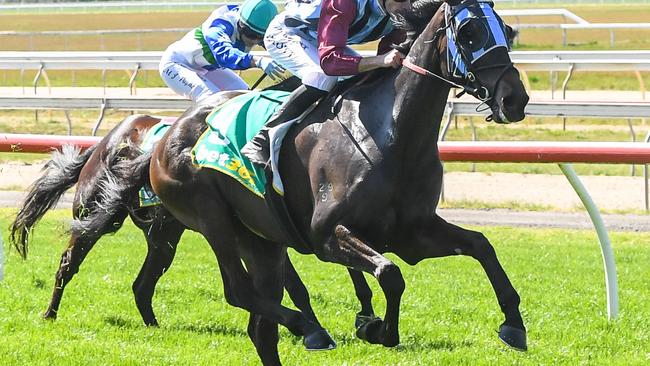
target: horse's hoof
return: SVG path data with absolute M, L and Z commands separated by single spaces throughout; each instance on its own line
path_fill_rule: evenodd
M 158 321 L 154 319 L 153 321 L 146 321 L 145 324 L 146 327 L 155 327 L 155 328 L 159 327 Z
M 395 339 L 390 339 L 386 338 L 382 341 L 382 345 L 386 347 L 397 347 L 395 346 L 399 345 L 399 337 L 395 337 Z
M 56 320 L 57 316 L 57 313 L 54 311 L 47 310 L 43 315 L 43 319 L 52 321 Z
M 527 346 L 526 331 L 521 329 L 516 328 L 508 325 L 503 324 L 500 328 L 499 333 L 499 339 L 503 342 L 508 346 L 518 351 L 527 351 Z
M 336 343 L 325 329 L 320 329 L 305 336 L 303 340 L 303 343 L 307 351 L 318 351 L 331 350 L 336 348 Z
M 372 344 L 382 344 L 381 336 L 382 332 L 382 328 L 383 322 L 381 318 L 376 317 L 364 323 L 356 329 L 356 335 L 359 339 L 363 339 Z
M 380 319 L 375 315 L 373 314 L 369 315 L 365 315 L 361 313 L 357 313 L 355 319 L 355 329 L 359 329 L 361 327 L 365 324 L 376 319 Z

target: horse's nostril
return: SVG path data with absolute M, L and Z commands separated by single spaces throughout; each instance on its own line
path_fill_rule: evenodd
M 507 109 L 509 109 L 513 106 L 515 102 L 515 98 L 514 98 L 510 95 L 511 96 L 504 97 L 502 100 L 502 105 Z
M 518 122 L 524 119 L 525 115 L 524 109 L 527 102 L 523 100 L 516 95 L 512 94 L 508 94 L 507 96 L 501 98 L 500 108 L 503 115 L 509 122 Z

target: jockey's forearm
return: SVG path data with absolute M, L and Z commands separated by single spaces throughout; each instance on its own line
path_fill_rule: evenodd
M 217 20 L 203 35 L 204 39 L 218 66 L 229 69 L 236 70 L 241 70 L 251 68 L 252 58 L 250 54 L 239 49 L 233 44 L 231 39 L 234 31 L 232 26 L 224 21 Z M 204 52 L 208 51 L 204 49 Z
M 217 63 L 220 67 L 235 70 L 242 70 L 247 69 L 253 66 L 252 56 L 250 54 L 241 51 L 229 45 L 224 44 L 214 48 L 211 50 Z
M 363 72 L 383 67 L 385 67 L 385 65 L 383 61 L 383 57 L 377 56 L 373 56 L 369 57 L 363 57 L 360 61 L 358 69 L 358 73 Z
M 347 55 L 342 52 L 332 51 L 334 52 L 328 53 L 326 57 L 321 58 L 320 65 L 326 75 L 335 76 L 343 76 L 354 75 L 360 72 L 359 66 L 362 58 L 358 56 Z

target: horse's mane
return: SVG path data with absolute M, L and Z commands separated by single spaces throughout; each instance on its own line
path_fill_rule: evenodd
M 393 23 L 397 29 L 403 30 L 406 34 L 405 40 L 401 43 L 393 46 L 394 49 L 396 49 L 406 55 L 415 40 L 425 28 L 431 20 L 440 7 L 445 2 L 438 0 L 414 0 L 410 9 L 399 13 L 392 16 Z
M 417 33 L 421 33 L 440 7 L 445 2 L 438 0 L 416 0 L 412 2 L 412 7 L 408 10 L 396 14 L 393 18 L 393 23 L 396 28 L 407 31 L 413 31 Z

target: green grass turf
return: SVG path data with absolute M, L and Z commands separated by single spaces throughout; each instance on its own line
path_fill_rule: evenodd
M 486 276 L 477 261 L 464 257 L 429 260 L 412 267 L 398 260 L 407 284 L 401 308 L 401 346 L 390 349 L 364 343 L 354 337 L 353 322 L 359 307 L 344 267 L 319 262 L 312 256 L 291 255 L 309 290 L 316 313 L 338 343 L 338 349 L 329 352 L 311 353 L 304 351 L 300 340 L 281 327 L 280 356 L 286 365 L 642 365 L 650 363 L 650 312 L 647 280 L 650 275 L 650 233 L 610 233 L 618 267 L 621 310 L 620 319 L 607 322 L 602 261 L 595 233 L 589 231 L 522 229 L 490 227 L 481 229 L 494 245 L 503 265 L 522 298 L 521 308 L 529 333 L 529 353 L 520 353 L 505 349 L 495 334 L 502 317 Z M 47 215 L 36 230 L 28 260 L 24 263 L 14 251 L 6 247 L 6 277 L 0 284 L 0 365 L 101 365 L 257 364 L 257 357 L 246 333 L 247 313 L 226 304 L 215 259 L 205 242 L 196 234 L 185 234 L 174 264 L 160 282 L 153 301 L 161 325 L 158 329 L 144 328 L 134 305 L 130 288 L 145 255 L 145 245 L 141 233 L 128 223 L 117 235 L 104 237 L 89 255 L 78 274 L 66 290 L 57 322 L 42 321 L 41 315 L 49 300 L 53 279 L 66 238 L 64 231 L 69 220 L 68 211 L 57 211 Z M 0 224 L 5 241 L 13 210 L 1 209 Z M 376 282 L 370 278 L 377 312 L 383 313 L 384 301 Z

